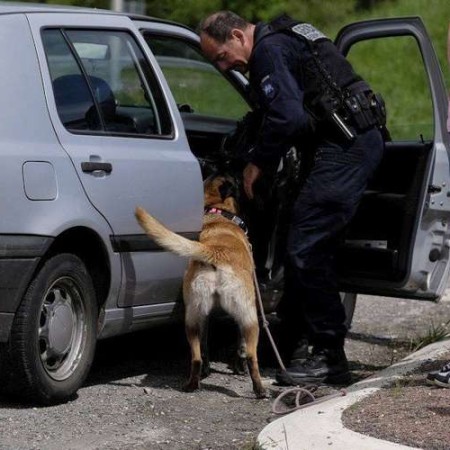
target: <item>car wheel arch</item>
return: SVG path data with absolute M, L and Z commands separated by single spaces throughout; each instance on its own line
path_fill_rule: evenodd
M 58 254 L 65 253 L 69 253 L 78 256 L 84 263 L 93 281 L 99 310 L 101 310 L 107 299 L 111 284 L 111 266 L 107 250 L 104 241 L 98 233 L 93 230 L 86 227 L 76 227 L 66 230 L 56 237 L 44 256 L 36 269 L 35 274 L 39 271 L 43 264 L 50 258 Z

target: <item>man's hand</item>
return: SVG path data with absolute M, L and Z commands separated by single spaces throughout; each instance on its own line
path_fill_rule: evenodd
M 253 185 L 256 180 L 262 175 L 261 169 L 257 166 L 251 163 L 248 163 L 243 172 L 243 182 L 244 190 L 246 194 L 249 199 L 253 199 L 254 196 L 253 191 Z

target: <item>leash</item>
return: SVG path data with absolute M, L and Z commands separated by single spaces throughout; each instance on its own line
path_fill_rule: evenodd
M 264 309 L 256 273 L 255 266 L 253 267 L 253 279 L 255 287 L 258 304 L 262 321 L 262 325 L 270 342 L 279 365 L 286 378 L 288 378 L 295 387 L 286 390 L 276 397 L 272 405 L 272 411 L 274 414 L 281 415 L 289 413 L 312 405 L 321 403 L 337 397 L 346 396 L 346 390 L 342 389 L 338 392 L 326 395 L 318 399 L 312 394 L 318 389 L 318 385 L 307 385 L 300 387 L 289 375 L 283 362 L 275 342 L 269 328 L 269 323 L 264 312 Z M 280 408 L 281 401 L 289 395 L 295 396 L 295 406 Z M 252 257 L 253 257 L 251 245 L 250 248 L 250 252 Z

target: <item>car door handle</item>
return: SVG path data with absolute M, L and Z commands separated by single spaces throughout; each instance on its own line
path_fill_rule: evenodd
M 81 168 L 83 172 L 88 173 L 96 171 L 102 171 L 107 173 L 111 173 L 112 171 L 112 165 L 111 163 L 103 162 L 82 162 L 81 164 Z

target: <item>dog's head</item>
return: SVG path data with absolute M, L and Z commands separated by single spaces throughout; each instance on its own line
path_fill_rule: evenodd
M 226 175 L 213 175 L 204 180 L 204 199 L 205 207 L 214 207 L 226 210 L 234 214 L 238 213 L 238 199 L 239 189 L 236 181 L 233 177 Z

